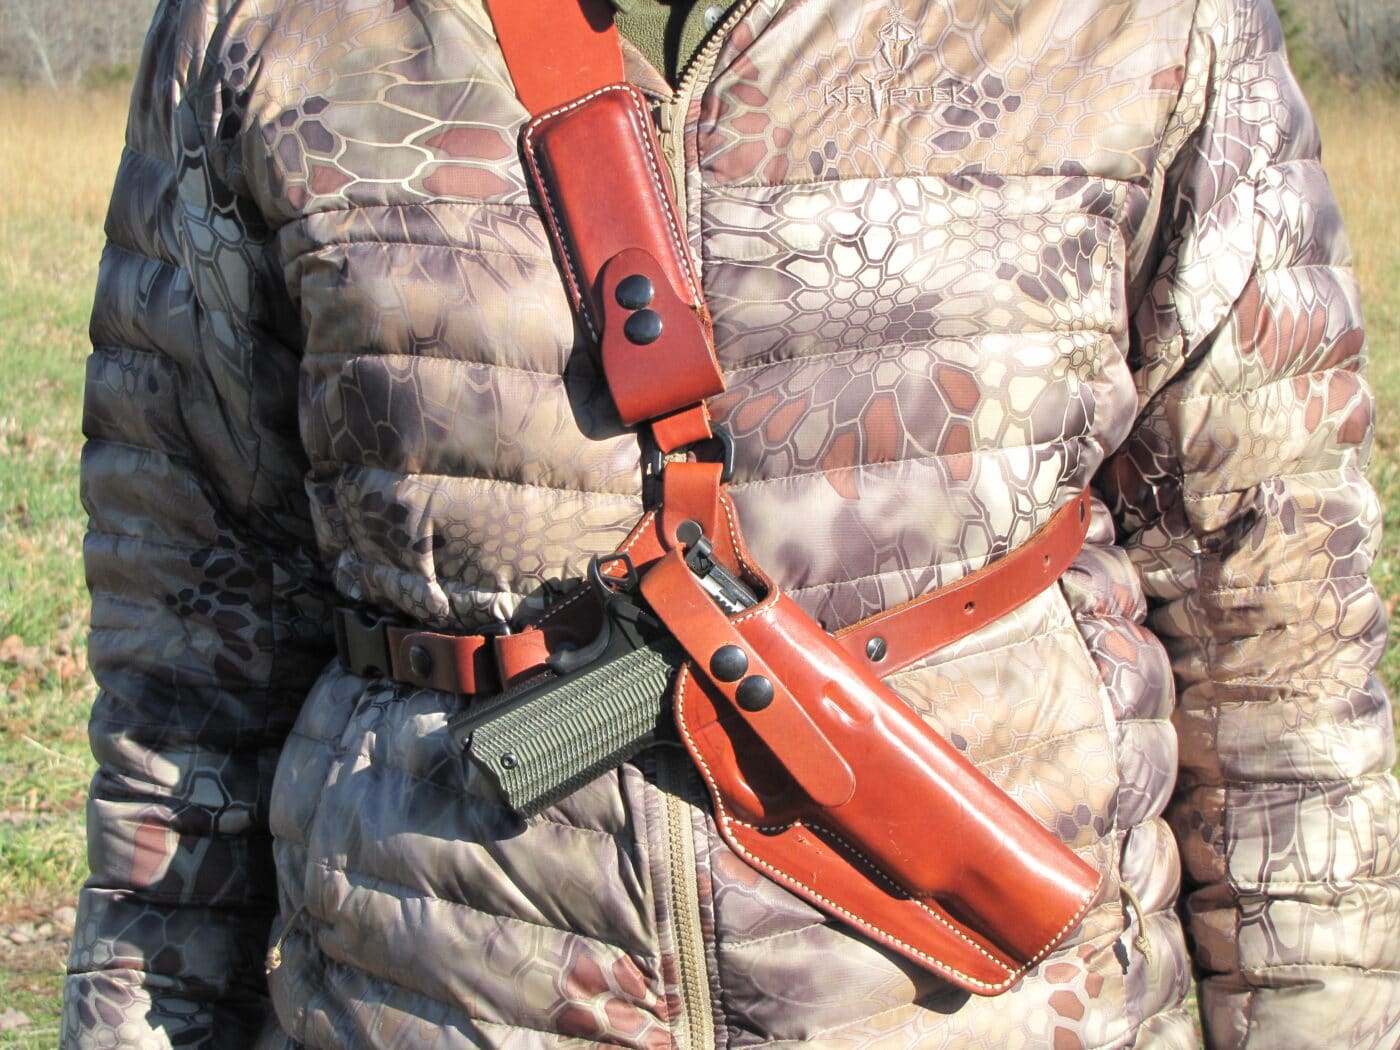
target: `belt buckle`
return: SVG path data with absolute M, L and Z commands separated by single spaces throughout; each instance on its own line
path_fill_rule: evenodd
M 350 673 L 364 677 L 382 677 L 388 675 L 392 666 L 390 649 L 386 629 L 390 623 L 390 618 L 362 609 L 336 606 L 333 619 L 336 642 L 341 666 Z

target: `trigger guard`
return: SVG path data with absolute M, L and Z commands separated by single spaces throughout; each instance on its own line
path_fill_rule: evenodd
M 549 655 L 545 665 L 552 671 L 561 676 L 572 673 L 600 660 L 611 645 L 612 635 L 612 626 L 610 618 L 606 615 L 601 618 L 601 628 L 592 641 L 577 649 L 562 649 Z

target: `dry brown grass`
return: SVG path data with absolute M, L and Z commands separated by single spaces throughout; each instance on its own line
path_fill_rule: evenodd
M 108 92 L 58 96 L 43 92 L 0 92 L 0 184 L 7 188 L 0 196 L 0 960 L 0 1007 L 23 1012 L 33 1023 L 17 1031 L 0 1031 L 0 1046 L 8 1048 L 54 1046 L 64 923 L 55 920 L 72 898 L 84 871 L 81 809 L 91 765 L 83 730 L 91 697 L 82 642 L 87 615 L 79 556 L 84 521 L 76 488 L 83 362 L 87 353 L 86 324 L 102 241 L 101 225 L 122 143 L 126 93 Z
M 1370 473 L 1385 510 L 1385 534 L 1373 578 L 1394 620 L 1400 601 L 1400 94 L 1375 88 L 1354 90 L 1338 84 L 1314 90 L 1313 99 L 1324 142 L 1324 163 L 1351 236 L 1368 331 L 1371 383 L 1377 395 L 1377 431 Z M 1392 645 L 1381 666 L 1392 696 L 1400 695 L 1400 646 Z
M 100 230 L 121 147 L 127 100 L 125 93 L 110 91 L 60 95 L 38 90 L 0 92 L 0 161 L 0 184 L 7 188 L 0 198 L 0 287 L 13 288 L 81 281 L 90 286 L 100 245 Z
M 1314 106 L 1324 139 L 1324 163 L 1352 238 L 1366 312 L 1371 324 L 1373 358 L 1394 356 L 1377 352 L 1394 350 L 1395 328 L 1387 322 L 1395 318 L 1400 294 L 1400 99 L 1395 92 L 1374 88 L 1351 90 L 1341 86 L 1331 86 L 1315 91 Z
M 0 137 L 8 146 L 0 155 L 0 183 L 9 188 L 0 198 L 0 223 L 42 214 L 99 225 L 105 212 L 123 136 L 127 99 L 124 93 L 112 91 L 59 94 L 36 90 L 0 92 Z

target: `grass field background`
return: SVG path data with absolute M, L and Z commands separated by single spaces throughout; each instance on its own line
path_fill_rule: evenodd
M 76 494 L 86 323 L 102 240 L 101 223 L 121 144 L 125 98 L 115 93 L 56 95 L 0 91 L 0 184 L 7 189 L 0 197 L 0 705 L 0 1048 L 52 1047 L 56 1042 L 59 989 L 76 888 L 86 870 L 82 841 L 82 805 L 90 769 L 84 726 L 92 695 L 84 655 L 85 597 L 79 558 L 84 517 Z M 1382 406 L 1372 473 L 1385 505 L 1387 534 L 1375 579 L 1392 611 L 1400 594 L 1400 185 L 1400 94 L 1325 86 L 1311 92 L 1324 135 L 1325 161 L 1352 233 L 1370 333 L 1371 377 Z M 1389 653 L 1383 670 L 1394 694 L 1400 675 L 1400 655 Z

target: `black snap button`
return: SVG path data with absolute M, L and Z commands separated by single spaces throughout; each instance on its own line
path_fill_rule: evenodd
M 430 677 L 433 671 L 434 663 L 431 652 L 425 647 L 421 645 L 414 645 L 409 648 L 408 659 L 410 669 L 416 677 L 424 679 Z
M 710 663 L 710 671 L 716 679 L 723 682 L 734 682 L 742 678 L 748 670 L 749 660 L 746 653 L 739 647 L 729 643 L 717 649 L 713 654 Z
M 736 701 L 742 709 L 751 712 L 763 711 L 774 699 L 774 688 L 770 680 L 760 675 L 754 675 L 743 680 L 736 689 Z
M 640 309 L 628 317 L 624 325 L 624 335 L 632 343 L 638 345 L 647 345 L 657 340 L 663 332 L 663 322 L 661 316 L 655 311 L 648 309 Z
M 639 310 L 650 305 L 653 300 L 655 292 L 654 287 L 650 279 L 640 274 L 634 274 L 621 279 L 615 290 L 615 298 L 620 305 L 629 310 Z
M 867 643 L 865 649 L 868 659 L 874 662 L 880 662 L 886 657 L 888 650 L 886 641 L 882 638 L 878 637 L 872 637 Z
M 692 519 L 686 519 L 678 524 L 676 531 L 677 540 L 686 547 L 692 546 L 704 538 L 703 527 L 697 522 Z

